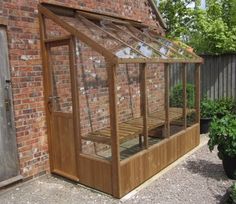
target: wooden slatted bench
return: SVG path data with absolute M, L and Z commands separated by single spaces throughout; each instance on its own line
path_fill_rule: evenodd
M 143 132 L 143 117 L 138 117 L 140 118 L 135 118 L 118 124 L 120 143 L 122 143 L 128 140 L 136 137 L 142 134 Z M 107 128 L 104 128 L 88 134 L 88 135 L 82 137 L 82 139 L 91 141 L 110 145 L 111 143 L 111 128 L 109 127 L 105 127 Z M 160 110 L 149 114 L 148 119 L 148 130 L 151 130 L 165 125 L 165 110 Z M 170 108 L 169 111 L 170 115 L 169 113 L 170 122 L 180 119 L 183 115 L 183 110 L 180 108 Z M 187 111 L 189 115 L 189 113 L 194 112 L 192 111 L 194 110 L 190 109 Z

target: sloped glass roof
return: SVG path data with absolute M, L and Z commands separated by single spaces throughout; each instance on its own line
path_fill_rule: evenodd
M 151 60 L 154 61 L 162 60 L 171 61 L 201 62 L 203 60 L 195 54 L 187 50 L 186 48 L 159 35 L 147 26 L 138 26 L 129 21 L 124 20 L 120 20 L 114 17 L 108 17 L 105 15 L 98 14 L 90 12 L 86 12 L 79 10 L 73 10 L 73 14 L 69 15 L 59 15 L 57 11 L 55 14 L 51 8 L 49 12 L 57 17 L 60 21 L 61 25 L 69 26 L 86 36 L 94 42 L 94 47 L 98 44 L 106 50 L 111 53 L 117 58 L 123 60 L 133 59 L 140 60 L 140 62 L 145 59 L 147 61 Z

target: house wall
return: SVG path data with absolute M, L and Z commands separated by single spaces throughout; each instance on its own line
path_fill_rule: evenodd
M 45 114 L 43 87 L 42 64 L 40 53 L 40 41 L 37 5 L 39 1 L 35 0 L 4 0 L 0 2 L 0 16 L 6 19 L 8 23 L 7 28 L 11 72 L 13 91 L 13 95 L 15 119 L 17 143 L 20 165 L 21 174 L 26 178 L 34 177 L 49 171 L 49 161 Z M 112 1 L 100 0 L 67 0 L 63 1 L 59 0 L 47 0 L 39 2 L 56 3 L 77 8 L 87 8 L 92 10 L 108 12 L 117 14 L 137 20 L 140 20 L 150 25 L 159 27 L 160 32 L 163 32 L 159 26 L 158 22 L 153 19 L 153 13 L 146 0 L 116 0 Z M 156 81 L 149 79 L 151 89 L 156 86 L 160 86 L 160 91 L 162 84 L 157 85 L 158 81 L 162 75 L 157 73 L 150 73 L 151 77 L 156 76 Z M 125 93 L 126 88 L 121 88 L 121 92 Z M 124 110 L 128 104 L 123 105 Z M 162 74 L 162 68 L 158 71 Z M 108 92 L 105 89 L 104 93 Z M 159 101 L 159 104 L 163 103 Z

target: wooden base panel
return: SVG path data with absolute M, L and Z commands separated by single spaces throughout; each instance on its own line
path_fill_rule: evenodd
M 51 152 L 50 157 L 52 165 L 51 168 L 51 172 L 54 173 L 58 174 L 70 179 L 74 180 L 78 180 L 78 174 L 77 170 L 76 163 L 75 143 L 73 131 L 73 123 L 72 114 L 68 113 L 54 113 L 53 118 L 54 122 L 53 126 L 55 131 L 54 130 L 54 134 L 51 134 L 51 139 L 54 141 L 51 146 Z
M 95 189 L 112 195 L 112 170 L 111 163 L 108 161 L 84 155 L 80 155 L 79 157 L 79 161 L 81 165 L 79 167 L 80 179 L 79 181 L 80 183 Z
M 199 124 L 193 126 L 167 139 L 165 139 L 160 143 L 153 146 L 148 149 L 141 152 L 128 159 L 121 162 L 121 177 L 120 186 L 121 190 L 119 199 L 147 180 L 159 172 L 173 162 L 191 150 L 195 147 L 199 145 L 200 141 Z
M 68 174 L 60 170 L 54 169 L 52 172 L 52 173 L 66 178 L 70 180 L 78 182 L 79 181 L 78 177 Z
M 164 139 L 160 142 L 126 159 L 121 161 L 121 169 L 120 167 L 121 174 L 119 186 L 120 190 L 120 195 L 115 195 L 112 191 L 112 185 L 114 185 L 112 182 L 112 167 L 110 162 L 108 161 L 96 158 L 86 155 L 80 155 L 80 163 L 79 172 L 80 174 L 79 183 L 83 184 L 87 186 L 106 193 L 112 195 L 117 198 L 121 198 L 128 193 L 159 172 L 166 167 L 191 150 L 195 147 L 199 145 L 200 139 L 199 124 L 196 124 L 191 127 L 174 135 L 169 138 Z

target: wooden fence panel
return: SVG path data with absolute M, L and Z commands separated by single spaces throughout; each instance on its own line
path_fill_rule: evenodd
M 235 78 L 236 74 L 236 54 L 226 54 L 224 55 L 215 56 L 209 55 L 203 55 L 202 58 L 203 56 L 205 62 L 202 66 L 201 73 L 202 78 L 201 83 L 201 87 L 202 97 L 206 96 L 212 99 L 218 99 L 224 97 L 229 97 L 236 98 L 236 82 Z
M 236 54 L 225 54 L 223 55 L 201 55 L 204 59 L 204 63 L 201 67 L 201 97 L 207 97 L 213 99 L 218 99 L 224 97 L 230 97 L 236 99 Z M 175 64 L 171 66 L 170 75 L 170 84 L 171 88 L 180 83 L 181 83 L 181 74 L 179 71 L 179 64 Z M 187 75 L 188 77 L 188 81 L 192 82 L 194 78 L 194 72 L 188 71 Z M 191 68 L 187 70 L 192 70 Z

